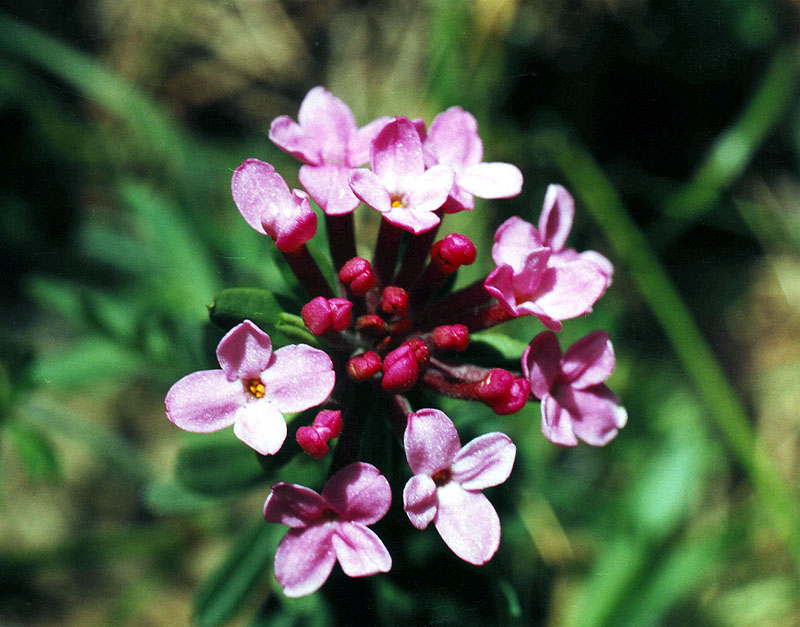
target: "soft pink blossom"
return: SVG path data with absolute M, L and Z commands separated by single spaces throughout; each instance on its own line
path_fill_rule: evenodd
M 247 223 L 256 230 L 271 237 L 282 252 L 292 252 L 310 240 L 316 232 L 317 218 L 310 205 L 307 194 L 301 190 L 290 190 L 283 178 L 277 173 L 272 165 L 255 159 L 248 159 L 237 168 L 232 177 L 232 193 L 235 204 Z
M 270 128 L 269 137 L 280 149 L 294 156 L 306 164 L 300 168 L 299 179 L 311 196 L 327 214 L 334 215 L 352 212 L 358 205 L 359 201 L 350 189 L 348 178 L 351 170 L 365 164 L 369 159 L 370 142 L 390 118 L 382 117 L 359 129 L 352 113 L 346 104 L 324 88 L 319 86 L 310 90 L 301 104 L 298 115 L 298 123 L 287 116 L 280 116 L 273 121 Z
M 432 123 L 424 143 L 425 158 L 428 165 L 443 164 L 450 166 L 455 171 L 455 181 L 443 210 L 449 213 L 474 208 L 474 196 L 491 199 L 512 197 L 520 193 L 523 181 L 523 176 L 519 169 L 512 164 L 497 162 L 483 162 L 483 145 L 478 133 L 478 126 L 474 116 L 455 105 L 437 116 Z
M 352 577 L 367 576 L 389 571 L 392 564 L 391 556 L 377 535 L 367 527 L 380 520 L 388 510 L 391 502 L 391 491 L 388 481 L 370 464 L 358 462 L 346 466 L 330 477 L 321 494 L 299 485 L 282 482 L 273 486 L 264 506 L 264 516 L 267 521 L 286 525 L 291 528 L 278 545 L 274 561 L 275 576 L 288 597 L 304 596 L 317 590 L 325 583 L 337 559 L 344 573 Z
M 562 186 L 551 185 L 547 192 L 538 230 L 530 223 L 515 216 L 505 221 L 495 233 L 492 256 L 497 268 L 486 278 L 485 287 L 513 315 L 536 315 L 550 330 L 561 331 L 561 320 L 574 318 L 590 312 L 593 305 L 609 285 L 613 269 L 607 259 L 594 251 L 579 254 L 575 250 L 563 248 L 571 226 L 575 207 L 571 197 Z
M 406 457 L 414 475 L 403 488 L 404 508 L 412 524 L 419 529 L 424 529 L 431 521 L 448 547 L 460 558 L 477 566 L 488 561 L 498 550 L 501 532 L 499 519 L 494 508 L 480 490 L 503 483 L 511 473 L 517 449 L 508 436 L 496 432 L 477 437 L 462 448 L 455 426 L 448 416 L 436 409 L 424 409 L 409 415 L 404 437 Z
M 382 213 L 385 219 L 396 226 L 416 234 L 425 232 L 436 226 L 441 219 L 435 212 L 444 204 L 453 185 L 454 173 L 448 165 L 435 165 L 426 169 L 423 155 L 422 144 L 419 133 L 413 122 L 405 118 L 397 118 L 383 127 L 371 144 L 371 170 L 357 169 L 350 174 L 350 184 L 353 191 L 363 202 Z
M 611 390 L 603 383 L 611 374 L 615 366 L 615 355 L 606 331 L 594 331 L 571 346 L 563 356 L 555 335 L 550 332 L 543 332 L 534 338 L 522 355 L 522 365 L 523 373 L 530 383 L 532 393 L 541 400 L 542 430 L 547 439 L 557 444 L 572 446 L 577 445 L 579 438 L 591 445 L 601 446 L 609 442 L 627 422 L 627 413 Z
M 303 344 L 285 346 L 273 352 L 270 337 L 248 319 L 230 330 L 221 340 L 216 351 L 221 369 L 195 372 L 182 378 L 171 387 L 165 399 L 167 418 L 183 430 L 200 433 L 213 432 L 233 425 L 235 436 L 263 455 L 276 454 L 286 438 L 287 426 L 282 413 L 295 413 L 323 403 L 333 389 L 335 378 L 332 362 L 326 353 Z

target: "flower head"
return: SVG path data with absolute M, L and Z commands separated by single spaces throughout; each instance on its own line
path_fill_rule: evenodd
M 285 181 L 270 164 L 254 159 L 248 159 L 239 166 L 232 177 L 232 191 L 234 202 L 247 223 L 256 230 L 271 237 L 282 252 L 290 252 L 297 249 L 313 237 L 316 231 L 317 221 L 316 215 L 311 208 L 307 194 L 300 190 L 290 191 Z
M 555 335 L 545 331 L 533 339 L 522 355 L 522 369 L 531 386 L 531 392 L 541 400 L 542 430 L 547 439 L 557 444 L 572 446 L 577 445 L 579 438 L 591 445 L 601 446 L 609 442 L 627 422 L 627 413 L 611 390 L 603 382 L 612 374 L 615 364 L 615 356 L 608 335 L 605 331 L 594 331 L 571 346 L 563 356 Z
M 394 225 L 416 234 L 426 232 L 439 224 L 440 218 L 435 212 L 444 204 L 453 185 L 454 173 L 448 165 L 434 165 L 426 170 L 419 131 L 414 123 L 406 118 L 400 117 L 386 124 L 371 143 L 371 161 L 372 171 L 364 169 L 354 170 L 350 176 L 350 184 L 354 193 L 365 203 L 383 214 L 385 219 Z
M 388 481 L 370 464 L 358 462 L 348 465 L 331 476 L 321 494 L 299 485 L 282 482 L 274 485 L 265 503 L 263 513 L 266 521 L 286 525 L 291 528 L 281 541 L 275 555 L 275 575 L 287 596 L 298 597 L 314 592 L 325 583 L 337 559 L 344 573 L 352 577 L 367 576 L 390 570 L 392 563 L 391 556 L 377 535 L 367 527 L 380 520 L 388 510 L 391 502 L 391 491 Z
M 474 116 L 459 107 L 455 106 L 436 116 L 429 129 L 423 147 L 425 152 L 426 160 L 429 164 L 444 164 L 449 166 L 455 171 L 455 181 L 443 210 L 448 213 L 474 208 L 474 196 L 491 199 L 512 197 L 520 193 L 523 180 L 522 174 L 518 168 L 512 164 L 496 162 L 482 162 L 483 154 L 483 145 L 478 133 L 478 126 Z
M 269 137 L 280 149 L 294 156 L 305 163 L 300 169 L 299 178 L 312 197 L 327 214 L 335 215 L 352 212 L 358 205 L 359 201 L 350 189 L 348 179 L 351 169 L 364 165 L 369 159 L 370 142 L 390 118 L 382 117 L 359 129 L 352 113 L 347 105 L 324 88 L 319 86 L 310 90 L 301 104 L 296 123 L 288 116 L 280 116 L 273 121 L 270 128 Z
M 493 556 L 499 546 L 500 536 L 500 523 L 495 509 L 480 490 L 503 483 L 510 474 L 515 458 L 516 448 L 508 436 L 501 433 L 491 433 L 478 437 L 462 447 L 455 426 L 448 416 L 436 409 L 424 409 L 409 415 L 404 437 L 406 456 L 414 476 L 408 481 L 404 489 L 404 508 L 412 524 L 422 530 L 432 521 L 442 539 L 457 556 L 472 564 L 483 564 Z
M 287 345 L 273 352 L 270 337 L 247 319 L 227 332 L 217 347 L 217 356 L 221 369 L 195 372 L 182 378 L 171 387 L 165 399 L 167 418 L 185 431 L 204 433 L 217 431 L 232 425 L 236 436 L 259 453 L 269 455 L 278 452 L 286 437 L 287 427 L 282 413 L 299 412 L 324 402 L 333 389 L 335 375 L 330 357 L 324 352 L 305 345 Z

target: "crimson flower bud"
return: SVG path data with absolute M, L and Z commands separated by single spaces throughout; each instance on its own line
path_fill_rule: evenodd
M 358 318 L 356 322 L 356 326 L 358 330 L 374 337 L 383 337 L 387 332 L 387 326 L 385 321 L 381 317 L 376 314 L 366 314 Z
M 411 389 L 417 382 L 419 375 L 419 365 L 413 349 L 407 342 L 386 355 L 384 359 L 382 385 L 383 389 L 390 392 L 405 392 Z
M 314 459 L 322 459 L 327 453 L 329 449 L 328 445 L 325 440 L 315 428 L 306 426 L 298 428 L 296 435 L 296 441 L 305 452 Z
M 408 346 L 411 350 L 415 360 L 420 367 L 423 367 L 427 365 L 429 358 L 429 351 L 427 346 L 423 340 L 416 338 L 403 343 Z
M 434 328 L 432 334 L 432 339 L 435 347 L 441 350 L 450 350 L 460 352 L 465 350 L 468 346 L 470 338 L 468 328 L 462 324 L 456 324 L 452 325 L 445 325 Z
M 492 369 L 477 386 L 477 396 L 498 414 L 503 415 L 513 413 L 522 408 L 527 401 L 530 390 L 530 383 L 524 378 L 515 378 L 513 374 L 503 369 Z
M 449 234 L 443 239 L 435 243 L 431 250 L 431 261 L 439 270 L 445 274 L 450 274 L 454 272 L 463 265 L 470 265 L 475 261 L 477 253 L 476 248 L 472 241 L 464 235 L 453 233 L 455 234 Z
M 309 331 L 315 335 L 319 335 L 331 328 L 340 332 L 350 326 L 352 303 L 346 299 L 340 298 L 327 299 L 320 296 L 313 299 L 303 306 L 301 313 L 302 318 Z
M 352 294 L 359 296 L 363 295 L 375 286 L 376 280 L 369 261 L 360 257 L 354 257 L 345 263 L 339 271 L 339 278 L 349 289 Z
M 343 331 L 349 327 L 351 320 L 351 312 L 353 305 L 352 301 L 342 298 L 333 298 L 328 301 L 331 308 L 332 316 L 331 327 L 336 331 Z
M 350 378 L 356 382 L 362 382 L 367 380 L 381 370 L 381 359 L 376 353 L 369 351 L 359 355 L 355 356 L 348 361 L 346 368 L 347 373 Z
M 342 431 L 343 425 L 341 415 L 341 411 L 337 410 L 323 410 L 318 413 L 313 422 L 313 427 L 326 442 L 328 439 L 338 437 Z
M 382 310 L 386 313 L 401 316 L 405 316 L 408 310 L 409 296 L 404 288 L 393 286 L 388 286 L 383 291 L 380 305 Z
M 514 413 L 523 408 L 528 399 L 530 391 L 530 383 L 525 379 L 521 377 L 515 379 L 506 398 L 501 401 L 490 406 L 493 411 L 499 415 L 506 415 Z

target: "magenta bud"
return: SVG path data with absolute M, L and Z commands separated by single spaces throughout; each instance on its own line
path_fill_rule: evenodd
M 362 382 L 367 380 L 381 370 L 381 359 L 376 353 L 369 351 L 356 356 L 349 360 L 346 366 L 346 371 L 349 377 L 356 382 Z
M 475 261 L 477 253 L 476 248 L 472 241 L 464 235 L 455 234 L 449 234 L 443 239 L 435 243 L 431 250 L 431 261 L 439 270 L 445 274 L 450 274 L 454 272 L 463 265 L 470 265 Z
M 351 320 L 351 312 L 353 305 L 352 301 L 342 298 L 333 298 L 328 300 L 332 314 L 331 327 L 336 331 L 342 331 L 349 327 Z
M 506 415 L 514 413 L 522 409 L 527 401 L 530 393 L 530 383 L 525 379 L 521 377 L 515 379 L 506 398 L 499 402 L 494 404 L 490 404 L 491 409 L 496 413 L 500 415 Z
M 423 340 L 416 338 L 407 341 L 403 344 L 409 347 L 419 367 L 423 367 L 427 365 L 429 358 L 429 349 Z
M 406 290 L 400 287 L 392 286 L 388 286 L 383 291 L 380 305 L 382 310 L 386 313 L 401 316 L 405 316 L 408 310 L 409 296 Z
M 456 324 L 452 325 L 445 325 L 434 328 L 432 334 L 432 338 L 435 348 L 442 350 L 450 350 L 460 352 L 465 350 L 468 346 L 470 338 L 468 328 L 462 324 Z
M 359 296 L 363 295 L 375 286 L 376 280 L 371 268 L 370 262 L 360 257 L 354 257 L 345 263 L 339 271 L 339 278 L 349 289 L 352 294 Z
M 328 445 L 315 428 L 304 426 L 298 429 L 296 433 L 296 441 L 305 452 L 314 459 L 322 459 L 327 453 L 329 449 Z
M 489 371 L 478 385 L 477 390 L 478 398 L 490 406 L 492 406 L 497 403 L 502 403 L 508 396 L 514 383 L 514 376 L 505 369 L 496 368 Z
M 419 375 L 419 365 L 413 349 L 407 342 L 386 355 L 384 359 L 382 385 L 383 389 L 390 392 L 405 392 L 411 389 L 417 382 Z
M 366 314 L 358 318 L 356 322 L 356 326 L 358 330 L 374 337 L 383 337 L 388 331 L 386 323 L 381 317 L 376 314 Z
M 333 313 L 329 300 L 319 295 L 304 305 L 301 311 L 301 316 L 306 326 L 311 333 L 315 335 L 319 335 L 325 332 L 331 327 L 333 320 Z
M 316 430 L 322 439 L 326 441 L 339 436 L 342 430 L 343 424 L 341 416 L 341 411 L 337 410 L 323 410 L 318 413 L 313 422 L 312 428 Z

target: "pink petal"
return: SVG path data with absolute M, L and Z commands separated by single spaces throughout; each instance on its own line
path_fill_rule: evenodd
M 613 348 L 607 332 L 599 330 L 591 333 L 574 343 L 566 352 L 561 362 L 561 368 L 566 381 L 574 388 L 581 389 L 604 382 L 613 372 L 615 365 L 615 357 Z
M 442 206 L 450 193 L 454 180 L 454 172 L 448 165 L 434 165 L 415 180 L 413 188 L 408 192 L 407 197 L 408 208 L 416 212 L 433 212 Z
M 542 431 L 546 439 L 556 444 L 567 446 L 576 446 L 578 442 L 573 431 L 572 418 L 569 412 L 564 409 L 554 397 L 548 394 L 542 400 L 541 406 L 542 426 Z
M 265 234 L 262 224 L 262 216 L 268 205 L 282 202 L 289 194 L 289 189 L 282 177 L 276 173 L 274 167 L 269 164 L 256 159 L 248 159 L 241 164 L 233 174 L 231 186 L 233 198 L 238 210 L 249 225 L 256 230 Z
M 294 189 L 281 205 L 270 206 L 262 214 L 262 226 L 266 234 L 273 238 L 278 249 L 283 252 L 292 252 L 311 239 L 316 234 L 317 217 L 310 205 L 307 193 Z
M 540 400 L 549 393 L 560 371 L 561 351 L 554 333 L 542 332 L 533 339 L 523 352 L 521 362 L 523 374 L 530 384 L 532 393 Z
M 284 594 L 289 597 L 298 597 L 307 595 L 317 590 L 325 583 L 336 561 L 336 554 L 333 547 L 332 539 L 336 525 L 331 523 L 300 529 L 290 529 L 278 545 L 275 555 L 274 568 L 275 576 L 283 588 Z
M 598 252 L 591 250 L 580 253 L 580 257 L 588 261 L 595 263 L 607 277 L 607 287 L 611 286 L 614 272 L 613 264 L 605 256 Z
M 509 476 L 513 466 L 516 453 L 516 447 L 507 435 L 495 432 L 475 438 L 462 448 L 456 455 L 451 465 L 452 480 L 460 484 L 466 490 L 479 490 L 503 483 Z
M 440 223 L 440 217 L 434 212 L 423 212 L 411 211 L 405 208 L 393 208 L 383 214 L 384 218 L 393 225 L 415 234 L 420 234 L 428 231 Z
M 372 524 L 382 518 L 389 509 L 391 502 L 391 490 L 387 480 L 376 467 L 366 463 L 356 462 L 344 467 L 330 478 L 323 489 L 322 496 L 334 511 L 340 514 L 342 519 L 367 525 Z
M 271 124 L 268 138 L 283 151 L 308 164 L 321 164 L 320 146 L 315 138 L 304 131 L 300 125 L 295 122 L 288 116 L 277 117 Z
M 481 492 L 466 491 L 457 483 L 451 482 L 438 490 L 439 508 L 434 523 L 439 534 L 450 549 L 461 559 L 476 565 L 484 564 L 493 556 L 499 547 L 500 535 L 500 522 L 494 507 Z
M 381 212 L 387 212 L 391 210 L 391 195 L 381 180 L 372 172 L 365 169 L 357 169 L 350 172 L 349 182 L 352 192 L 362 201 L 369 206 Z
M 377 119 L 358 130 L 356 134 L 351 136 L 348 148 L 347 165 L 354 167 L 360 167 L 369 161 L 370 155 L 371 143 L 384 126 L 393 119 L 385 116 Z
M 265 388 L 265 395 L 279 412 L 292 413 L 301 411 L 320 404 L 326 400 L 333 388 L 335 380 L 335 375 L 330 357 L 325 352 L 305 345 L 287 345 L 275 351 L 273 361 L 267 370 L 262 373 L 261 378 Z
M 456 213 L 461 211 L 474 209 L 474 200 L 473 195 L 460 188 L 456 183 L 450 191 L 450 194 L 442 208 L 445 213 Z
M 247 398 L 240 381 L 229 382 L 221 370 L 207 370 L 189 374 L 172 385 L 165 398 L 166 411 L 168 419 L 180 428 L 190 432 L 206 433 L 220 430 L 233 424 L 236 411 L 245 403 Z
M 435 517 L 438 507 L 437 488 L 432 478 L 426 474 L 412 476 L 406 484 L 403 492 L 404 508 L 413 526 L 418 529 L 424 529 Z
M 218 362 L 229 381 L 255 377 L 259 376 L 261 372 L 267 368 L 272 354 L 271 338 L 256 325 L 249 320 L 245 320 L 231 329 L 222 339 L 219 343 L 216 351 Z
M 407 460 L 412 471 L 415 475 L 422 474 L 432 475 L 438 471 L 447 468 L 461 447 L 458 434 L 452 421 L 444 412 L 436 409 L 423 409 L 409 415 L 404 437 L 404 444 Z
M 489 274 L 484 282 L 484 286 L 487 291 L 501 303 L 508 312 L 515 316 L 521 315 L 517 307 L 516 295 L 513 284 L 514 273 L 510 265 L 503 265 L 498 267 Z
M 413 187 L 416 180 L 425 170 L 421 143 L 419 135 L 412 122 L 406 118 L 397 118 L 385 125 L 372 142 L 371 159 L 372 171 L 379 177 L 390 194 L 400 194 Z
M 546 193 L 542 212 L 539 221 L 539 232 L 545 244 L 549 246 L 555 251 L 560 251 L 564 246 L 572 226 L 575 211 L 573 198 L 563 186 L 550 184 Z
M 455 106 L 436 116 L 428 132 L 426 140 L 426 147 L 435 158 L 437 163 L 441 163 L 453 166 L 457 170 L 470 165 L 480 163 L 483 156 L 483 146 L 479 136 L 477 122 L 473 116 L 459 107 Z
M 512 164 L 500 162 L 492 162 L 490 163 L 479 163 L 466 168 L 457 175 L 457 182 L 460 187 L 472 194 L 481 198 L 493 199 L 498 198 L 507 198 L 518 195 L 521 191 L 523 180 L 522 172 Z
M 507 263 L 518 272 L 522 270 L 529 254 L 533 251 L 542 247 L 541 239 L 532 224 L 514 216 L 505 221 L 497 230 L 494 237 L 495 244 L 492 249 L 492 257 L 497 267 Z
M 550 256 L 550 248 L 543 247 L 534 250 L 528 253 L 520 270 L 515 270 L 514 275 L 512 280 L 513 288 L 517 295 L 517 301 L 520 302 L 527 300 L 527 295 L 531 294 L 537 290 L 542 282 L 546 272 Z
M 541 283 L 536 292 L 531 298 L 550 317 L 555 320 L 563 320 L 578 317 L 591 311 L 592 306 L 605 290 L 606 279 L 597 266 L 590 262 L 579 260 L 562 266 L 550 267 L 544 272 Z
M 308 136 L 314 138 L 319 148 L 319 152 L 322 163 L 332 163 L 345 164 L 350 137 L 356 133 L 357 127 L 352 113 L 347 105 L 323 87 L 315 87 L 309 91 L 301 104 L 298 114 L 298 120 L 304 132 Z
M 259 399 L 250 402 L 241 407 L 235 414 L 234 433 L 239 439 L 262 455 L 272 455 L 278 452 L 286 438 L 287 428 L 283 415 L 277 410 L 273 404 L 266 399 Z
M 603 446 L 616 436 L 619 429 L 625 426 L 627 419 L 627 413 L 624 408 L 620 406 L 616 396 L 604 383 L 581 390 L 566 387 L 559 391 L 558 398 L 559 402 L 570 415 L 573 430 L 576 436 L 588 444 L 595 446 Z
M 303 528 L 317 520 L 326 506 L 325 500 L 316 492 L 303 486 L 281 482 L 272 486 L 271 491 L 264 504 L 263 513 L 265 520 L 269 522 L 282 524 L 295 528 Z
M 391 569 L 392 563 L 390 554 L 378 536 L 371 530 L 361 524 L 349 522 L 340 522 L 332 539 L 332 544 L 341 567 L 345 574 L 351 577 L 357 577 L 373 575 L 380 572 L 387 572 Z
M 339 215 L 352 212 L 359 205 L 359 200 L 353 193 L 349 184 L 349 179 L 351 168 L 338 165 L 326 164 L 318 166 L 305 165 L 300 168 L 299 175 L 299 180 L 315 201 L 328 215 Z

